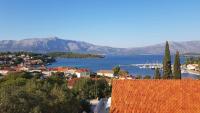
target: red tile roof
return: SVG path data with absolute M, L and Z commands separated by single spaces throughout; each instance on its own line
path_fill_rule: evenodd
M 192 80 L 186 79 L 184 80 L 114 80 L 112 85 L 112 97 L 111 108 L 110 113 L 200 113 L 200 80 Z
M 89 70 L 84 68 L 80 68 L 82 69 L 78 69 L 75 71 L 80 73 L 83 72 L 89 72 Z

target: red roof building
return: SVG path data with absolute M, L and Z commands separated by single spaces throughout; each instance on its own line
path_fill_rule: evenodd
M 182 79 L 184 80 L 114 80 L 112 84 L 112 97 L 110 113 L 200 113 L 200 80 Z

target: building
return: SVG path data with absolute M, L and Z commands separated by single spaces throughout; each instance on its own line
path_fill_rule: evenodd
M 99 70 L 98 72 L 97 70 L 97 75 L 109 77 L 114 77 L 114 72 L 111 70 Z
M 53 71 L 42 71 L 43 76 L 48 77 L 52 76 Z
M 16 68 L 18 72 L 19 71 L 29 71 L 29 68 L 28 67 L 22 66 L 23 67 L 18 67 Z
M 188 70 L 196 70 L 198 66 L 198 64 L 188 64 L 187 67 Z
M 7 75 L 9 71 L 10 70 L 0 70 L 0 74 L 5 75 Z
M 111 104 L 110 113 L 200 113 L 200 80 L 184 79 L 180 80 L 114 80 L 112 86 L 112 96 Z
M 83 77 L 90 77 L 90 71 L 87 69 L 78 69 L 75 71 L 75 75 L 76 74 L 78 78 Z

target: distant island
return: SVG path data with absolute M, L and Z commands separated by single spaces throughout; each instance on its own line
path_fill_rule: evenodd
M 102 55 L 92 54 L 77 53 L 72 52 L 49 52 L 51 53 L 47 53 L 47 55 L 55 58 L 103 58 L 106 57 Z

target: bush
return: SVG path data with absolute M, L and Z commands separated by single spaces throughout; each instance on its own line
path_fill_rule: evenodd
M 81 105 L 80 113 L 84 112 L 84 111 L 88 113 L 90 112 L 90 108 L 91 106 L 89 102 L 87 100 L 83 99 L 81 100 L 80 101 L 80 107 Z
M 26 76 L 17 76 L 13 74 L 5 78 L 3 78 L 3 80 L 0 84 L 0 113 L 78 113 L 80 110 L 80 102 L 72 93 L 66 86 L 66 84 L 63 79 L 56 76 L 50 77 L 49 79 L 45 80 L 38 79 L 34 78 L 30 78 Z
M 104 79 L 93 80 L 89 78 L 82 78 L 78 80 L 75 84 L 73 88 L 74 93 L 78 96 L 78 98 L 84 99 L 88 99 L 103 98 L 109 96 L 111 92 L 111 88 L 106 80 Z

